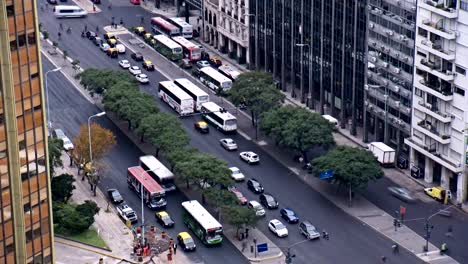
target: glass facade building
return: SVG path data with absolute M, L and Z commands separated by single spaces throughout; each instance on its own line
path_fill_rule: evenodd
M 50 195 L 50 183 L 47 169 L 47 135 L 44 108 L 37 13 L 35 0 L 1 0 L 0 5 L 0 155 L 0 188 L 1 192 L 0 205 L 0 263 L 52 263 L 52 219 Z
M 249 33 L 250 39 L 250 62 L 258 69 L 262 69 L 273 74 L 276 79 L 280 80 L 282 89 L 290 91 L 292 96 L 296 97 L 309 107 L 323 114 L 330 114 L 339 119 L 342 127 L 348 127 L 354 136 L 358 127 L 362 127 L 364 119 L 364 87 L 367 69 L 365 56 L 367 49 L 366 35 L 367 19 L 367 0 L 254 0 L 249 1 L 250 25 Z

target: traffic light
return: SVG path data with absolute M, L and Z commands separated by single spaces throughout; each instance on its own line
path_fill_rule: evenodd
M 397 220 L 397 226 L 400 227 L 401 227 L 401 221 Z
M 396 228 L 398 225 L 398 221 L 395 217 L 393 220 L 393 224 Z
M 286 252 L 286 256 L 285 263 L 288 264 L 292 264 L 292 259 L 296 256 L 293 254 L 291 254 L 289 250 Z

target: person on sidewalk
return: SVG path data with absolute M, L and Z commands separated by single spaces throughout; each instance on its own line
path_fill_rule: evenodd
M 173 246 L 174 255 L 176 255 L 177 247 L 177 243 L 174 243 Z
M 249 234 L 249 232 L 248 234 L 249 230 L 247 227 L 245 230 L 245 238 L 247 239 Z

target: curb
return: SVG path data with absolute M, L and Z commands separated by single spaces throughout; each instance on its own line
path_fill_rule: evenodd
M 111 249 L 98 246 L 94 245 L 84 242 L 80 241 L 70 238 L 57 234 L 54 234 L 54 236 L 65 240 L 71 241 L 75 243 L 83 244 L 83 245 L 96 248 L 110 252 L 112 252 L 112 250 Z
M 254 262 L 259 262 L 264 261 L 271 260 L 279 258 L 283 256 L 283 252 L 281 252 L 277 254 L 276 255 L 262 258 L 247 258 L 249 261 Z
M 95 253 L 99 254 L 115 259 L 122 261 L 125 261 L 129 263 L 138 264 L 138 262 L 137 262 L 120 257 L 104 252 L 90 248 L 86 248 L 86 247 L 74 244 L 77 241 L 73 240 L 72 240 L 55 235 L 55 236 L 60 238 L 64 240 L 65 241 L 55 240 L 56 243 L 60 243 L 66 245 L 84 250 L 91 251 Z M 79 242 L 77 243 L 85 245 L 85 243 Z M 90 247 L 94 247 L 96 246 L 92 246 Z

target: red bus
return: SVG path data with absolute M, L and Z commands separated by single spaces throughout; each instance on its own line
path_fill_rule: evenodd
M 163 34 L 170 37 L 179 36 L 180 36 L 180 29 L 171 23 L 167 21 L 161 17 L 155 17 L 151 18 L 152 29 L 155 34 Z
M 154 209 L 160 208 L 166 206 L 167 204 L 165 197 L 165 191 L 141 166 L 135 166 L 127 169 L 127 179 L 128 187 L 133 190 L 141 197 L 141 193 L 143 190 L 143 198 L 146 204 L 149 208 Z
M 201 59 L 201 53 L 202 49 L 197 45 L 192 42 L 181 36 L 171 38 L 176 42 L 181 46 L 182 46 L 185 56 L 191 61 L 197 61 Z

